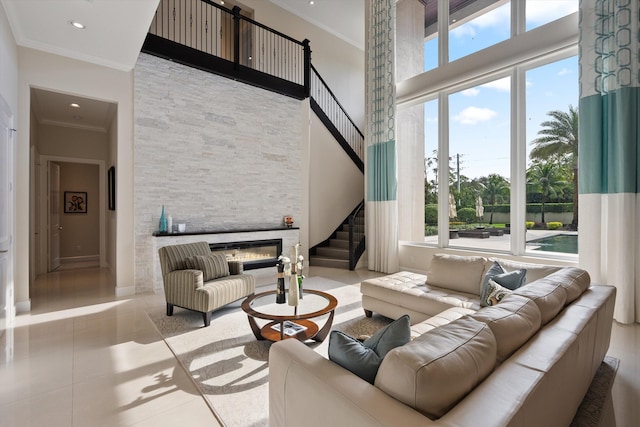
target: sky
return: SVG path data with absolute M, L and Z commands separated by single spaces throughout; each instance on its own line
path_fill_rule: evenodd
M 450 117 L 450 154 L 454 159 L 453 168 L 456 164 L 455 159 L 459 154 L 461 174 L 471 179 L 497 173 L 509 179 L 510 159 L 510 78 L 505 78 L 452 94 L 449 99 Z M 526 73 L 527 145 L 527 159 L 531 146 L 530 142 L 536 138 L 542 122 L 551 119 L 546 113 L 553 110 L 568 111 L 570 105 L 578 107 L 578 57 L 573 57 L 530 70 Z M 450 60 L 454 60 L 509 38 L 510 5 L 506 4 L 452 30 L 449 39 Z M 526 0 L 527 31 L 578 10 L 578 0 Z M 429 158 L 437 147 L 437 101 L 425 103 L 425 155 Z M 437 38 L 425 42 L 425 70 L 434 69 L 437 63 Z

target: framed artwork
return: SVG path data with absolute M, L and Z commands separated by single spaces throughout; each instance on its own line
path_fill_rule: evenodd
M 115 185 L 116 187 L 115 178 L 115 166 L 111 166 L 108 171 L 108 210 L 115 210 Z
M 87 192 L 78 192 L 64 191 L 64 213 L 87 213 Z

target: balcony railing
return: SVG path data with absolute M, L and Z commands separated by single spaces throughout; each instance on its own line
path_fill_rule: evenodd
M 308 40 L 299 41 L 255 21 L 243 15 L 239 7 L 229 9 L 208 0 L 161 0 L 151 25 L 142 51 L 149 53 L 255 85 L 301 99 L 309 97 L 309 81 L 310 49 Z

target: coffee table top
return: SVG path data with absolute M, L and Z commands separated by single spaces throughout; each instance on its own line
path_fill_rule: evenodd
M 300 299 L 297 307 L 291 306 L 286 302 L 283 304 L 276 304 L 276 290 L 267 291 L 250 296 L 242 302 L 242 308 L 248 315 L 259 318 L 271 320 L 284 320 L 307 319 L 317 317 L 328 313 L 335 309 L 337 305 L 337 299 L 332 295 L 321 291 L 310 289 L 304 289 L 302 299 Z

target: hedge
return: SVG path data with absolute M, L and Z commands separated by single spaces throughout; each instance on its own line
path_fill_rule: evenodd
M 545 203 L 545 213 L 558 213 L 573 212 L 573 203 Z M 484 207 L 484 211 L 485 215 L 490 214 L 492 211 L 496 213 L 510 213 L 510 204 L 497 204 L 493 206 L 485 204 Z M 528 203 L 526 206 L 526 213 L 541 213 L 541 203 Z

